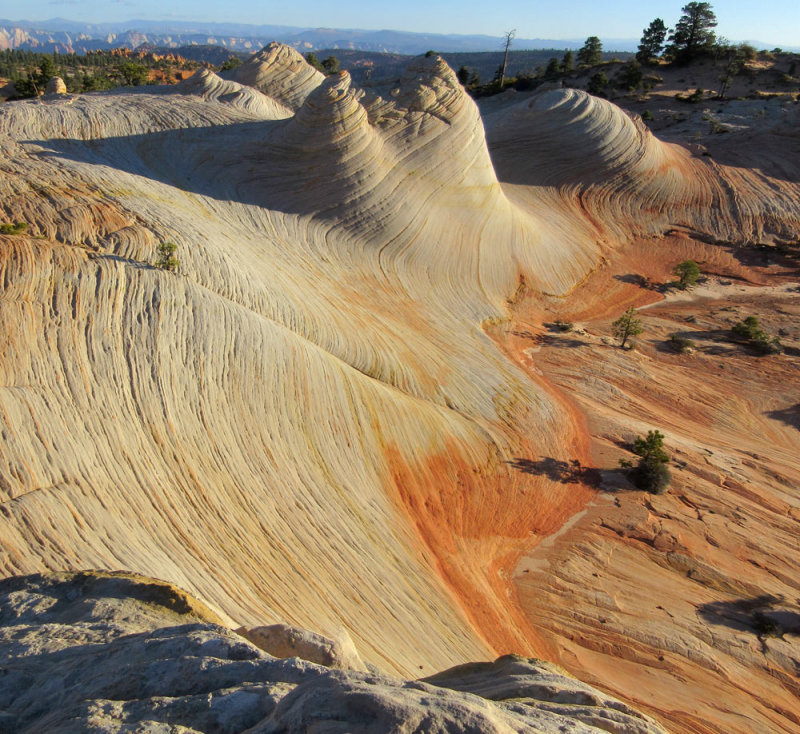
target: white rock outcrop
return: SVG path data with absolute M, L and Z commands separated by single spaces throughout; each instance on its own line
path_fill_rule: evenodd
M 366 668 L 347 633 L 343 630 L 337 639 L 328 638 L 311 631 L 284 624 L 238 628 L 236 632 L 264 651 L 275 657 L 283 658 L 296 657 L 324 666 L 339 669 L 366 672 Z
M 67 94 L 67 88 L 63 78 L 55 76 L 49 79 L 46 86 L 45 91 L 45 95 L 58 94 Z
M 177 589 L 142 577 L 91 572 L 14 578 L 0 581 L 0 665 L 3 671 L 0 693 L 0 728 L 22 734 L 45 731 L 63 734 L 70 732 L 164 731 L 271 732 L 347 731 L 380 734 L 409 731 L 442 732 L 569 732 L 588 734 L 611 731 L 635 734 L 663 734 L 663 729 L 643 715 L 541 661 L 511 658 L 444 673 L 428 681 L 405 681 L 374 674 L 334 670 L 299 659 L 281 660 L 270 656 L 230 630 L 212 622 L 201 605 Z

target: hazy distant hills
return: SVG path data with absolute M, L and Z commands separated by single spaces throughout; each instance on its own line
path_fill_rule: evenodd
M 502 47 L 502 38 L 485 35 L 429 34 L 400 31 L 316 28 L 228 23 L 207 23 L 136 20 L 114 23 L 89 24 L 57 18 L 39 22 L 0 20 L 0 49 L 12 48 L 64 53 L 84 53 L 91 50 L 124 47 L 134 49 L 143 44 L 172 48 L 190 45 L 217 45 L 235 52 L 254 52 L 275 39 L 304 52 L 321 49 L 345 49 L 415 55 L 431 49 L 450 52 L 495 51 Z M 513 42 L 516 49 L 579 48 L 585 39 L 518 39 Z M 634 39 L 609 39 L 602 40 L 608 50 L 634 51 L 638 42 Z

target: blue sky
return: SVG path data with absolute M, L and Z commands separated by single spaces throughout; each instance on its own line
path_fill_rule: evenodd
M 507 0 L 500 2 L 469 0 L 404 0 L 361 2 L 354 0 L 300 0 L 296 2 L 265 0 L 254 2 L 242 0 L 103 0 L 0 0 L 0 18 L 39 20 L 56 17 L 92 22 L 128 20 L 132 18 L 189 20 L 324 27 L 403 30 L 425 32 L 501 35 L 504 30 L 516 28 L 520 38 L 584 38 L 590 34 L 610 38 L 638 38 L 643 28 L 655 17 L 662 17 L 669 27 L 678 19 L 684 0 L 676 2 L 623 0 L 602 3 L 595 0 Z M 800 46 L 800 0 L 775 0 L 749 1 L 721 0 L 711 3 L 719 22 L 717 33 L 731 40 L 755 39 L 773 45 Z

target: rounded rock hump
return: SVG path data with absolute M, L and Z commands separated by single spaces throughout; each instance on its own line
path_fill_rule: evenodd
M 223 75 L 223 77 L 257 89 L 292 110 L 297 111 L 312 91 L 321 84 L 326 77 L 306 62 L 302 55 L 291 47 L 273 42 L 257 53 L 236 69 Z
M 638 124 L 616 105 L 576 89 L 555 89 L 538 94 L 489 121 L 487 135 L 496 162 L 502 170 L 502 178 L 515 183 L 566 184 L 575 181 L 585 182 L 602 179 L 621 171 L 630 172 L 662 163 L 665 154 L 660 143 L 649 132 L 643 124 Z
M 348 72 L 344 71 L 337 74 L 324 78 L 321 84 L 308 95 L 305 102 L 283 132 L 280 142 L 291 147 L 298 147 L 305 151 L 313 151 L 332 145 L 343 146 L 347 144 L 347 139 L 359 130 L 366 131 L 369 123 L 366 110 L 359 102 L 357 95 L 351 88 L 351 79 Z
M 440 56 L 423 56 L 412 61 L 407 67 L 402 77 L 396 96 L 398 103 L 412 111 L 422 111 L 444 120 L 455 117 L 467 101 L 463 88 L 452 70 Z
M 437 188 L 457 182 L 471 186 L 497 186 L 497 181 L 487 147 L 483 123 L 478 109 L 446 62 L 438 55 L 416 57 L 407 67 L 396 86 L 387 91 L 385 97 L 368 95 L 361 101 L 368 114 L 370 123 L 382 130 L 385 138 L 390 141 L 400 158 L 414 158 L 413 167 L 416 172 L 427 171 Z
M 293 115 L 293 110 L 277 100 L 272 98 L 249 86 L 222 78 L 209 69 L 202 68 L 175 86 L 176 93 L 199 96 L 205 99 L 233 105 L 235 107 L 249 111 L 270 119 L 284 119 Z
M 45 93 L 46 95 L 55 94 L 67 94 L 68 91 L 64 81 L 61 77 L 56 76 L 49 79 L 46 86 Z

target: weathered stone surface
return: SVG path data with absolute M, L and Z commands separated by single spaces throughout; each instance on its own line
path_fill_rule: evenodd
M 60 77 L 51 77 L 46 84 L 45 93 L 46 95 L 55 94 L 67 94 L 67 88 L 64 80 Z
M 272 656 L 281 658 L 298 657 L 324 666 L 347 670 L 366 671 L 364 664 L 361 660 L 350 638 L 343 629 L 340 633 L 338 639 L 331 639 L 308 630 L 284 624 L 277 624 L 268 626 L 242 627 L 235 631 Z
M 367 663 L 409 678 L 509 652 L 548 657 L 689 732 L 709 721 L 727 732 L 796 727 L 800 713 L 793 637 L 760 639 L 751 631 L 707 621 L 699 611 L 771 594 L 796 599 L 796 571 L 791 565 L 798 525 L 797 341 L 792 342 L 793 292 L 784 292 L 788 353 L 770 360 L 769 386 L 753 395 L 751 376 L 765 374 L 765 366 L 728 354 L 720 341 L 732 323 L 716 320 L 717 341 L 684 363 L 655 344 L 639 353 L 615 351 L 607 327 L 622 309 L 662 298 L 657 289 L 636 285 L 639 272 L 661 284 L 679 260 L 696 256 L 710 273 L 723 268 L 736 292 L 759 280 L 738 261 L 769 251 L 773 268 L 789 270 L 800 225 L 797 105 L 787 104 L 783 126 L 760 136 L 757 149 L 733 130 L 717 158 L 660 140 L 615 105 L 569 88 L 483 100 L 484 118 L 441 58 L 417 58 L 397 82 L 360 91 L 346 73 L 323 79 L 291 49 L 268 47 L 232 81 L 204 71 L 175 88 L 147 87 L 0 105 L 0 221 L 29 229 L 0 236 L 0 572 L 5 575 L 91 567 L 123 568 L 170 580 L 203 599 L 232 628 L 282 621 L 332 637 L 344 625 Z M 661 426 L 693 461 L 686 498 L 630 499 L 631 486 L 614 485 L 616 509 L 587 507 L 596 492 L 580 466 L 614 467 L 630 434 Z M 491 337 L 521 313 L 508 338 L 522 340 L 519 353 L 501 351 Z M 156 268 L 159 244 L 177 244 L 178 272 Z M 546 327 L 555 313 L 588 328 L 558 337 Z M 684 293 L 702 325 L 709 293 Z M 654 309 L 647 318 L 651 335 L 659 329 Z M 683 389 L 656 398 L 658 385 Z
M 88 573 L 17 577 L 0 581 L 0 731 L 21 732 L 215 731 L 220 732 L 375 732 L 573 732 L 581 734 L 604 731 L 656 734 L 664 730 L 626 706 L 540 662 L 517 658 L 470 668 L 465 678 L 458 669 L 439 675 L 434 684 L 350 671 L 336 671 L 298 659 L 282 660 L 271 657 L 229 629 L 209 622 L 204 606 L 176 588 L 140 576 Z

